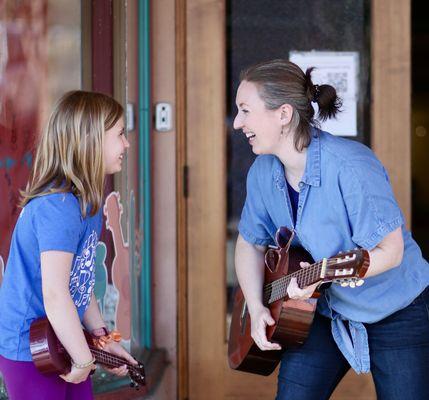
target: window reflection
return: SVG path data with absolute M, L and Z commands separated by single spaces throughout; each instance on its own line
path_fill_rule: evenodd
M 80 1 L 60 0 L 0 0 L 0 205 L 0 285 L 2 280 L 3 270 L 7 260 L 12 230 L 19 212 L 17 205 L 20 190 L 26 185 L 32 160 L 32 152 L 36 138 L 54 103 L 65 91 L 81 87 L 81 59 L 80 44 L 81 20 Z M 0 399 L 5 399 L 5 392 L 0 379 Z

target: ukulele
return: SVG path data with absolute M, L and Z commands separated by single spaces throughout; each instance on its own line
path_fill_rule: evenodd
M 228 347 L 228 360 L 231 368 L 237 370 L 263 375 L 268 375 L 272 373 L 280 361 L 284 349 L 297 347 L 303 343 L 307 337 L 316 311 L 318 292 L 314 293 L 313 298 L 306 300 L 298 300 L 288 299 L 287 288 L 292 277 L 297 278 L 298 286 L 302 288 L 318 282 L 323 283 L 332 282 L 353 288 L 362 284 L 364 276 L 369 266 L 369 256 L 367 251 L 363 249 L 357 249 L 346 252 L 342 252 L 331 258 L 314 263 L 310 254 L 300 247 L 290 247 L 294 234 L 285 227 L 281 227 L 276 234 L 276 240 L 279 247 L 269 248 L 265 255 L 265 262 L 266 266 L 263 290 L 263 304 L 268 307 L 275 322 L 274 326 L 267 326 L 267 340 L 281 344 L 283 350 L 262 351 L 254 342 L 251 336 L 251 330 L 250 317 L 244 296 L 240 288 L 236 288 L 235 292 Z M 304 268 L 299 267 L 302 260 L 313 264 Z
M 47 318 L 41 318 L 36 320 L 31 324 L 30 331 L 30 350 L 34 364 L 39 371 L 44 374 L 54 373 L 57 374 L 67 374 L 71 369 L 71 358 L 58 339 L 52 327 Z M 145 385 L 145 373 L 143 364 L 140 361 L 137 365 L 133 365 L 123 358 L 97 348 L 94 343 L 92 337 L 88 332 L 84 330 L 84 334 L 92 354 L 95 358 L 97 364 L 101 364 L 109 368 L 115 368 L 126 364 L 128 368 L 128 374 L 132 382 L 131 386 L 136 388 L 140 385 Z

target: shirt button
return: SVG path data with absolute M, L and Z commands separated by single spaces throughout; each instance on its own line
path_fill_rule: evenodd
M 301 183 L 300 181 L 298 186 L 301 188 L 304 186 L 304 182 L 301 181 Z

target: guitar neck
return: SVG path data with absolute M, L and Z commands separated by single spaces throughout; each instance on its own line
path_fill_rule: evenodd
M 319 281 L 321 276 L 322 266 L 322 260 L 307 267 L 288 275 L 286 275 L 268 284 L 264 285 L 264 304 L 268 305 L 274 302 L 287 296 L 287 288 L 292 278 L 296 278 L 298 286 L 301 288 L 308 286 Z

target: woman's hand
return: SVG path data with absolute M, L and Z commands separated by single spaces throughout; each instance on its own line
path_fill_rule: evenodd
M 266 331 L 266 326 L 268 325 L 272 326 L 275 322 L 271 315 L 269 309 L 265 307 L 261 304 L 257 309 L 250 312 L 251 324 L 251 335 L 254 341 L 259 348 L 264 351 L 267 350 L 280 350 L 281 346 L 277 343 L 272 343 L 267 340 Z
M 298 285 L 296 278 L 291 278 L 290 282 L 287 289 L 288 297 L 295 300 L 306 300 L 310 298 L 319 285 L 320 281 L 314 284 L 301 289 Z M 301 268 L 306 268 L 312 264 L 305 262 L 300 262 Z
M 138 365 L 138 363 L 121 345 L 117 342 L 114 341 L 107 343 L 103 349 L 104 350 L 110 353 L 123 358 L 127 360 L 131 364 Z M 103 365 L 103 368 L 109 372 L 118 376 L 125 376 L 128 371 L 127 365 L 123 365 L 119 367 L 115 368 L 108 368 Z
M 91 371 L 95 369 L 97 367 L 93 364 L 92 364 L 85 368 L 77 368 L 73 365 L 71 371 L 67 374 L 60 375 L 61 378 L 67 382 L 75 384 L 78 384 L 82 382 L 86 381 Z

